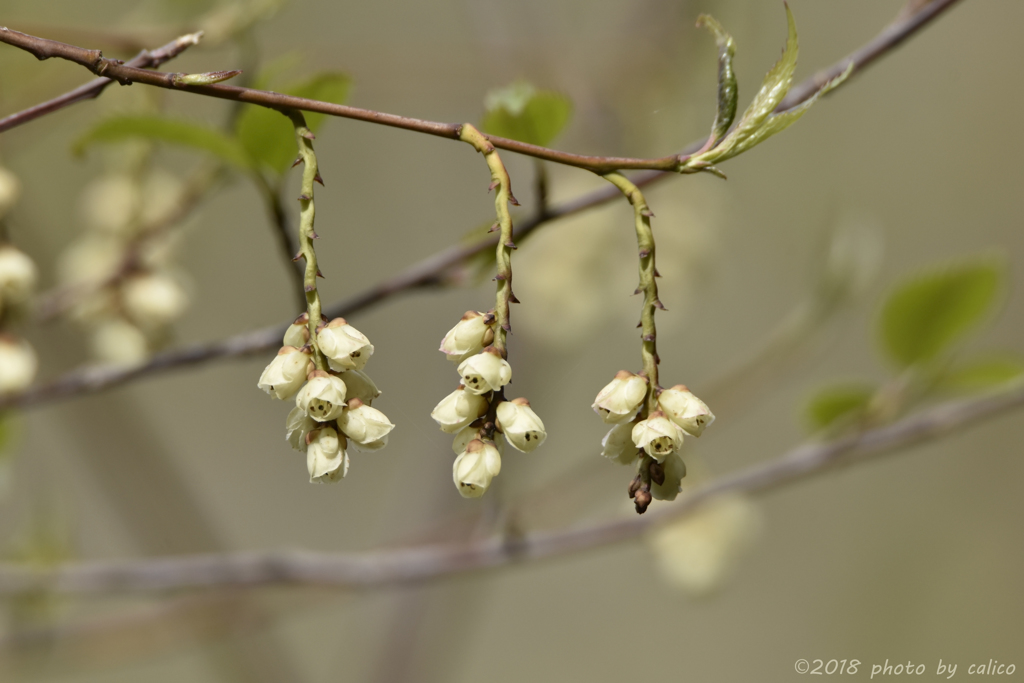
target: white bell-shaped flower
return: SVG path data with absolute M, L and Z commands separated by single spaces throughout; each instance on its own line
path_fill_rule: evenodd
M 527 399 L 523 398 L 517 398 L 513 400 L 501 402 L 496 409 L 497 426 L 504 434 L 507 441 L 516 449 L 523 452 L 530 452 L 539 446 L 546 438 L 546 432 L 543 422 L 532 409 Z
M 284 335 L 283 340 L 284 345 L 300 348 L 309 343 L 310 337 L 308 326 L 308 313 L 303 313 L 289 326 Z
M 487 412 L 489 402 L 485 397 L 472 393 L 461 386 L 440 401 L 431 413 L 431 417 L 438 423 L 442 431 L 448 433 L 454 433 L 462 429 Z
M 448 360 L 460 362 L 471 356 L 480 352 L 494 340 L 494 316 L 490 313 L 482 313 L 474 311 L 467 311 L 459 322 L 444 336 L 439 350 L 445 353 Z
M 37 356 L 32 347 L 24 340 L 5 334 L 0 336 L 0 396 L 22 391 L 30 385 L 35 377 L 38 366 Z
M 498 449 L 491 443 L 476 439 L 467 444 L 466 449 L 456 459 L 453 465 L 453 480 L 461 495 L 466 498 L 474 498 L 482 496 L 489 487 L 493 478 L 499 474 L 501 466 L 501 459 Z
M 318 328 L 317 333 L 317 345 L 328 359 L 330 367 L 335 371 L 352 370 L 361 370 L 367 363 L 374 350 L 367 337 L 346 322 L 344 318 L 337 318 Z
M 296 396 L 296 405 L 307 413 L 310 417 L 318 422 L 327 422 L 339 418 L 346 407 L 346 400 L 347 388 L 343 381 L 338 377 L 319 370 L 315 370 L 309 374 L 309 379 Z
M 286 439 L 293 449 L 305 452 L 306 448 L 306 435 L 319 427 L 319 423 L 308 416 L 305 411 L 297 407 L 291 410 L 286 419 Z
M 262 373 L 258 383 L 258 387 L 275 398 L 285 400 L 290 398 L 298 392 L 306 380 L 310 367 L 310 354 L 292 346 L 283 346 L 275 357 Z
M 706 404 L 689 391 L 685 385 L 677 385 L 662 391 L 658 397 L 659 406 L 662 412 L 687 433 L 695 437 L 699 437 L 707 426 L 713 423 L 715 417 L 708 408 Z
M 665 477 L 660 485 L 655 481 L 651 481 L 651 495 L 658 500 L 673 501 L 681 491 L 681 481 L 686 475 L 686 466 L 679 453 L 673 453 L 665 458 L 660 464 Z
M 348 401 L 347 408 L 338 419 L 339 427 L 349 439 L 352 446 L 358 450 L 369 451 L 378 450 L 386 446 L 389 433 L 393 430 L 395 425 L 391 423 L 383 412 L 366 405 L 359 398 L 353 398 Z
M 24 253 L 13 246 L 7 245 L 0 248 L 0 300 L 5 309 L 11 305 L 17 306 L 27 301 L 35 288 L 38 277 L 38 273 L 34 262 Z
M 124 282 L 121 289 L 122 302 L 129 318 L 143 329 L 154 330 L 164 327 L 180 317 L 187 307 L 188 301 L 185 291 L 175 278 L 163 273 L 152 272 L 131 277 Z
M 344 437 L 331 427 L 323 427 L 307 433 L 306 442 L 307 466 L 311 483 L 333 483 L 338 481 L 347 474 L 349 464 L 345 446 Z
M 361 371 L 355 370 L 349 370 L 339 374 L 339 377 L 346 383 L 348 399 L 357 398 L 365 404 L 370 405 L 372 401 L 381 395 L 381 392 L 369 376 Z
M 17 201 L 20 194 L 20 183 L 16 175 L 7 169 L 0 167 L 0 219 L 14 206 Z
M 470 441 L 476 439 L 485 440 L 482 426 L 481 428 L 470 426 L 459 431 L 456 435 L 452 445 L 453 452 L 458 455 L 465 451 Z M 493 442 L 498 449 L 500 455 L 504 456 L 505 452 L 505 444 L 504 440 L 497 440 Z
M 485 394 L 499 389 L 510 382 L 512 372 L 509 364 L 495 347 L 489 345 L 482 352 L 468 358 L 459 365 L 458 370 L 467 391 L 476 394 Z
M 605 436 L 602 441 L 602 456 L 622 465 L 628 465 L 637 461 L 638 449 L 632 438 L 633 425 L 629 423 L 622 423 L 614 426 Z
M 680 449 L 684 438 L 684 434 L 681 428 L 670 420 L 661 411 L 654 411 L 648 418 L 637 423 L 632 429 L 632 438 L 636 446 L 643 449 L 646 453 L 660 462 L 664 461 L 666 457 Z
M 104 362 L 124 366 L 140 364 L 146 360 L 150 352 L 149 343 L 144 333 L 136 326 L 121 318 L 115 318 L 101 322 L 93 331 L 90 342 L 92 353 L 98 359 Z
M 117 236 L 128 236 L 132 230 L 137 228 L 142 198 L 137 178 L 132 177 L 125 173 L 117 173 L 95 179 L 84 188 L 81 195 L 81 211 L 88 226 L 95 230 Z
M 642 404 L 646 395 L 648 381 L 645 377 L 623 370 L 616 373 L 615 378 L 599 392 L 592 407 L 601 417 L 604 422 L 612 424 L 617 424 L 630 421 Z

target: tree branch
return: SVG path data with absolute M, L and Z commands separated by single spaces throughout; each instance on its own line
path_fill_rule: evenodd
M 114 80 L 101 77 L 53 99 L 0 119 L 0 133 L 86 99 L 96 98 Z M 182 36 L 154 51 L 143 51 L 125 65 L 143 69 L 157 67 L 177 56 L 189 47 L 198 43 L 201 36 L 200 32 Z M 6 28 L 0 27 L 0 36 L 8 32 Z
M 18 394 L 0 398 L 0 410 L 15 407 L 25 407 L 105 390 L 152 374 L 229 357 L 239 357 L 261 353 L 278 347 L 289 322 L 234 336 L 212 344 L 197 344 L 155 355 L 146 363 L 130 368 L 85 368 L 72 371 L 46 384 L 36 386 Z M 489 238 L 474 245 L 450 247 L 414 264 L 401 273 L 325 310 L 329 317 L 347 317 L 400 293 L 442 284 L 446 272 L 484 250 L 494 248 L 497 238 Z M 934 0 L 918 12 L 898 19 L 881 31 L 879 35 L 863 47 L 807 80 L 795 86 L 781 107 L 796 106 L 818 89 L 817 81 L 833 73 L 842 73 L 853 60 L 856 73 L 874 62 L 928 24 L 958 0 Z M 603 204 L 620 196 L 615 188 L 607 187 L 553 207 L 542 214 L 521 223 L 513 235 L 517 241 L 544 224 Z M 631 178 L 637 186 L 643 187 L 670 176 L 666 172 L 646 171 Z M 681 154 L 696 152 L 706 140 L 702 138 L 685 148 Z
M 419 582 L 516 563 L 562 556 L 635 538 L 656 524 L 688 515 L 712 498 L 727 493 L 757 494 L 779 488 L 839 466 L 864 461 L 870 456 L 927 441 L 1024 406 L 1024 386 L 974 399 L 945 403 L 886 426 L 827 443 L 804 445 L 777 459 L 717 479 L 679 498 L 678 502 L 647 515 L 571 529 L 538 532 L 515 538 L 493 538 L 483 541 L 353 553 L 323 553 L 284 551 L 129 560 L 85 562 L 46 570 L 31 569 L 9 563 L 0 564 L 0 595 L 14 595 L 34 591 L 46 591 L 59 594 L 101 594 L 207 588 L 224 586 L 245 587 L 292 584 L 354 589 L 366 589 Z
M 255 104 L 285 112 L 289 110 L 302 110 L 379 124 L 459 141 L 462 124 L 436 122 L 231 85 L 188 85 L 183 83 L 181 74 L 152 72 L 103 57 L 101 52 L 29 35 L 0 26 L 0 41 L 26 50 L 41 60 L 57 57 L 74 62 L 99 75 L 114 79 L 123 84 L 139 83 L 234 101 Z M 583 155 L 560 151 L 496 136 L 485 136 L 495 147 L 545 160 L 586 169 L 600 174 L 620 170 L 641 170 L 676 171 L 684 154 L 675 154 L 653 159 Z M 958 0 L 934 0 L 918 11 L 893 22 L 872 42 L 840 63 L 843 68 L 854 62 L 855 70 L 862 68 L 890 50 L 925 25 Z M 822 73 L 800 85 L 799 92 L 791 93 L 779 109 L 790 108 L 808 99 L 827 80 L 819 82 Z

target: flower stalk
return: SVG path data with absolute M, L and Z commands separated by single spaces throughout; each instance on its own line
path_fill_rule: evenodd
M 641 418 L 645 417 L 651 412 L 657 410 L 658 368 L 660 361 L 657 351 L 657 334 L 655 320 L 656 309 L 665 309 L 659 298 L 656 279 L 659 275 L 656 268 L 655 245 L 650 219 L 653 215 L 640 189 L 620 173 L 610 173 L 602 176 L 620 190 L 633 207 L 639 259 L 639 285 L 635 293 L 644 293 L 640 324 L 641 330 L 643 370 L 648 379 L 647 392 L 644 406 L 641 410 Z
M 314 362 L 318 370 L 326 371 L 328 367 L 326 359 L 316 343 L 317 329 L 321 322 L 322 306 L 317 287 L 317 277 L 322 276 L 319 271 L 313 241 L 317 236 L 314 230 L 315 211 L 314 196 L 314 183 L 320 180 L 316 155 L 311 142 L 316 138 L 306 124 L 303 114 L 297 111 L 289 111 L 288 115 L 294 126 L 299 155 L 297 162 L 301 161 L 304 165 L 299 199 L 300 205 L 300 220 L 298 233 L 299 243 L 299 250 L 294 260 L 304 259 L 306 264 L 303 281 L 308 317 L 308 325 Z

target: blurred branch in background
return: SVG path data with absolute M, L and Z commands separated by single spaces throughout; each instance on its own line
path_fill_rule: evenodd
M 43 571 L 8 564 L 0 567 L 0 594 L 9 596 L 42 589 L 57 594 L 92 594 L 146 592 L 231 586 L 260 586 L 295 584 L 361 589 L 413 583 L 460 573 L 561 556 L 635 538 L 661 522 L 685 517 L 710 500 L 727 493 L 761 493 L 779 488 L 838 466 L 862 462 L 873 456 L 931 440 L 1024 406 L 1024 388 L 1017 386 L 1011 390 L 972 399 L 941 404 L 887 426 L 854 434 L 829 443 L 812 443 L 797 448 L 782 457 L 719 478 L 681 497 L 678 503 L 642 517 L 563 530 L 532 533 L 517 537 L 496 537 L 486 541 L 357 553 L 323 554 L 304 552 L 272 552 L 116 561 L 87 562 Z
M 132 367 L 88 367 L 72 371 L 54 380 L 21 393 L 0 398 L 0 408 L 25 407 L 97 392 L 157 373 L 200 364 L 223 358 L 240 357 L 262 353 L 278 347 L 289 322 L 280 325 L 237 335 L 214 343 L 198 344 L 158 354 L 143 364 Z M 453 246 L 424 259 L 389 279 L 325 310 L 329 317 L 347 317 L 401 293 L 445 284 L 451 270 L 496 245 L 496 238 L 489 238 L 467 246 Z M 958 0 L 935 0 L 914 13 L 897 19 L 866 45 L 794 87 L 779 109 L 796 107 L 816 92 L 822 79 L 826 81 L 853 66 L 854 74 L 870 65 L 927 25 Z M 606 188 L 586 194 L 574 200 L 554 206 L 521 223 L 513 235 L 517 241 L 545 224 L 601 205 L 619 196 L 615 188 Z M 632 180 L 640 188 L 672 175 L 664 172 L 650 171 L 635 175 Z M 689 145 L 682 153 L 694 152 L 704 143 L 703 139 Z

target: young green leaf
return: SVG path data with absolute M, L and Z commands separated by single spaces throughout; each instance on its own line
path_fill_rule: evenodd
M 992 259 L 986 259 L 933 270 L 913 278 L 897 287 L 889 296 L 883 306 L 880 322 L 880 332 L 883 348 L 896 363 L 905 366 L 932 361 L 948 350 L 967 333 L 978 325 L 993 308 L 1004 279 L 1003 263 Z
M 541 146 L 550 144 L 571 119 L 572 105 L 568 98 L 556 92 L 536 90 L 531 84 L 520 81 L 509 86 L 489 92 L 485 99 L 486 113 L 480 127 L 486 133 Z
M 937 382 L 936 388 L 949 391 L 982 391 L 998 387 L 1005 384 L 1024 380 L 1024 360 L 1018 357 L 1007 356 L 981 359 L 955 367 L 943 374 Z
M 841 384 L 822 388 L 809 400 L 805 410 L 807 422 L 812 431 L 819 431 L 833 424 L 842 418 L 850 418 L 864 413 L 873 397 L 877 391 L 877 387 L 864 384 Z
M 288 169 L 296 156 L 293 125 L 286 116 L 277 111 L 256 105 L 246 105 L 237 123 L 236 134 L 241 144 L 256 165 L 261 165 L 279 174 Z M 283 90 L 286 94 L 340 104 L 346 100 L 350 89 L 350 80 L 347 75 L 336 72 L 324 72 Z M 307 112 L 305 116 L 308 127 L 314 131 L 325 121 L 325 114 Z
M 81 154 L 91 145 L 97 142 L 116 142 L 138 138 L 188 147 L 210 153 L 236 168 L 247 170 L 252 169 L 249 157 L 237 141 L 212 128 L 197 123 L 152 115 L 126 115 L 104 119 L 78 139 L 73 146 L 74 153 Z
M 735 52 L 735 42 L 732 36 L 726 32 L 720 23 L 709 15 L 703 14 L 698 17 L 697 27 L 706 27 L 714 36 L 719 50 L 718 97 L 716 115 L 709 140 L 709 146 L 715 144 L 721 140 L 727 132 L 733 121 L 737 110 L 738 86 L 732 64 Z

